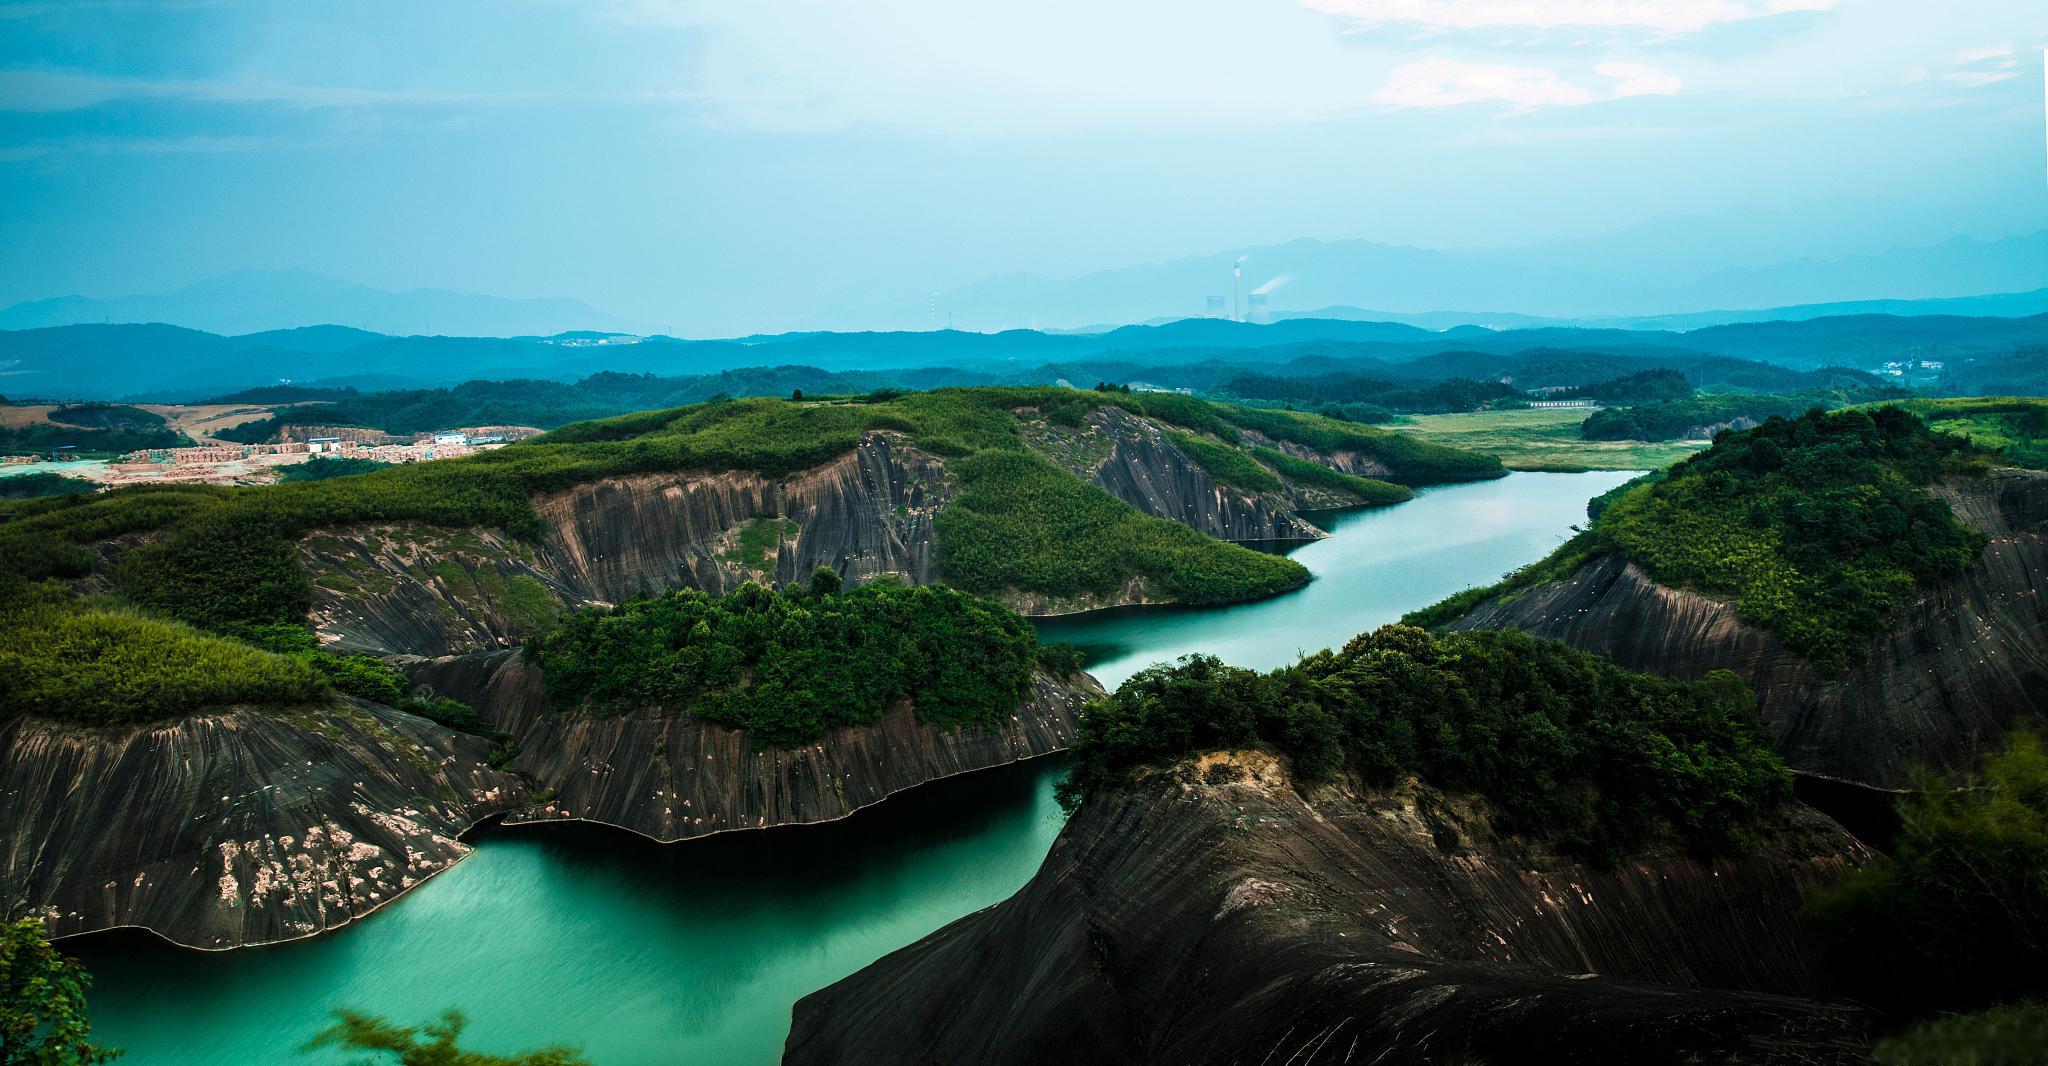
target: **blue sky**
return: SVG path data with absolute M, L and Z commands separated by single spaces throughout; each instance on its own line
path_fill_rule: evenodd
M 512 296 L 564 295 L 691 334 L 789 327 L 816 307 L 891 299 L 1021 270 L 1061 275 L 1295 237 L 1360 238 L 1441 248 L 1518 248 L 1636 229 L 1709 266 L 1832 257 L 1970 234 L 1994 238 L 2048 227 L 2042 81 L 2048 7 L 2037 0 L 1102 0 L 865 0 L 499 0 L 483 3 L 347 3 L 64 0 L 0 4 L 0 303 L 67 293 L 106 295 L 166 289 L 234 268 L 305 268 L 380 287 L 442 287 Z

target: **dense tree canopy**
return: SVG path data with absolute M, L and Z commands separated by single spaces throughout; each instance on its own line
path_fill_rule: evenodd
M 1337 374 L 1310 376 L 1282 376 L 1254 373 L 1237 376 L 1219 385 L 1217 394 L 1231 398 L 1271 404 L 1289 404 L 1312 410 L 1332 406 L 1342 411 L 1358 404 L 1397 413 L 1429 414 L 1474 411 L 1527 400 L 1522 391 L 1505 382 L 1455 377 L 1433 383 L 1395 382 L 1357 374 Z
M 1703 849 L 1740 846 L 1744 827 L 1789 795 L 1789 777 L 1771 750 L 1746 688 L 1725 671 L 1691 684 L 1623 671 L 1605 659 L 1513 632 L 1440 635 L 1392 625 L 1279 670 L 1259 674 L 1198 655 L 1140 672 L 1084 709 L 1073 750 L 1076 769 L 1061 791 L 1070 806 L 1094 791 L 1119 785 L 1131 768 L 1215 749 L 1264 743 L 1291 756 L 1299 780 L 1316 781 L 1347 768 L 1374 784 L 1393 784 L 1412 774 L 1441 789 L 1481 794 L 1490 803 L 1497 831 L 1552 843 L 1569 851 L 1607 860 L 1668 831 Z
M 1981 470 L 1985 456 L 1961 438 L 1937 432 L 1905 410 L 1889 406 L 1875 410 L 1811 411 L 1795 419 L 1772 419 L 1752 430 L 1725 433 L 1706 451 L 1593 502 L 1591 525 L 1548 558 L 1489 588 L 1469 590 L 1407 618 L 1413 624 L 1435 626 L 1450 622 L 1490 597 L 1511 597 L 1540 583 L 1569 577 L 1580 565 L 1618 551 L 1663 583 L 1733 597 L 1744 620 L 1777 633 L 1792 649 L 1827 668 L 1840 669 L 1855 661 L 1917 589 L 1966 568 L 1986 544 L 1984 535 L 1962 522 L 1926 486 L 1941 476 L 1969 476 Z
M 557 706 L 609 713 L 650 707 L 689 711 L 699 718 L 746 729 L 757 744 L 791 747 L 814 740 L 828 728 L 873 722 L 898 700 L 910 700 L 919 720 L 940 725 L 993 724 L 1010 715 L 1028 686 L 1040 651 L 1031 625 L 1000 605 L 953 589 L 880 580 L 846 591 L 821 578 L 808 588 L 791 585 L 777 592 L 751 582 L 722 597 L 689 589 L 571 614 L 554 630 L 530 643 L 528 653 L 542 668 L 549 697 Z
M 1985 545 L 1983 535 L 1955 518 L 1947 505 L 1923 487 L 1946 470 L 1962 469 L 1970 450 L 1962 439 L 1929 431 L 1920 420 L 1893 407 L 1870 412 L 1809 413 L 1793 420 L 1774 419 L 1753 430 L 1726 435 L 1711 449 L 1675 466 L 1662 478 L 1615 499 L 1594 523 L 1594 531 L 1662 581 L 1736 596 L 1744 619 L 1777 632 L 1796 650 L 1822 664 L 1845 665 L 1890 622 L 1893 611 L 1922 585 L 1964 569 Z

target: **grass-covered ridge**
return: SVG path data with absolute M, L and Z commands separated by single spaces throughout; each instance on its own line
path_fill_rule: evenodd
M 1963 437 L 2014 466 L 2048 470 L 2048 400 L 2028 397 L 1974 397 L 1906 400 L 1896 404 L 1926 420 L 1934 428 Z
M 1773 419 L 1752 430 L 1722 434 L 1711 449 L 1602 501 L 1588 529 L 1545 560 L 1492 588 L 1468 591 L 1406 619 L 1416 624 L 1441 626 L 1484 600 L 1565 576 L 1610 551 L 1621 553 L 1663 583 L 1734 598 L 1742 619 L 1776 633 L 1795 651 L 1826 667 L 1841 669 L 1856 659 L 1916 589 L 1963 570 L 1985 545 L 1984 535 L 1959 521 L 1926 487 L 1940 476 L 1974 471 L 1983 457 L 1964 439 L 1932 430 L 1917 417 L 1894 406 L 1871 411 L 1809 412 L 1794 420 Z
M 1495 461 L 1325 419 L 1224 407 L 1183 396 L 1151 396 L 1049 388 L 987 388 L 804 401 L 765 399 L 718 402 L 570 425 L 539 438 L 464 459 L 397 466 L 347 477 L 246 489 L 129 488 L 85 498 L 0 505 L 0 572 L 33 579 L 84 577 L 98 563 L 94 543 L 125 535 L 148 534 L 148 541 L 125 552 L 113 575 L 119 595 L 154 612 L 216 631 L 304 619 L 312 591 L 291 544 L 312 530 L 375 522 L 494 527 L 529 538 L 542 532 L 530 498 L 599 479 L 647 472 L 750 469 L 772 477 L 807 469 L 847 453 L 870 431 L 900 432 L 919 448 L 952 460 L 963 491 L 938 528 L 944 579 L 969 589 L 1051 594 L 1110 593 L 1139 580 L 1180 598 L 1215 601 L 1250 598 L 1298 585 L 1307 578 L 1297 564 L 1212 540 L 1172 522 L 1141 514 L 1033 454 L 1017 427 L 1020 408 L 1075 422 L 1093 408 L 1109 404 L 1233 441 L 1241 422 L 1283 440 L 1370 454 L 1408 483 L 1498 475 Z
M 45 595 L 27 595 L 0 609 L 0 719 L 30 715 L 104 727 L 180 717 L 204 709 L 236 706 L 305 704 L 329 694 L 328 680 L 307 660 L 268 653 L 248 645 L 119 607 L 72 605 Z
M 1580 428 L 1587 416 L 1584 407 L 1550 407 L 1483 411 L 1471 413 L 1406 416 L 1395 424 L 1400 431 L 1417 439 L 1496 457 L 1508 468 L 1522 471 L 1577 472 L 1593 470 L 1644 470 L 1661 468 L 1704 449 L 1702 444 L 1685 442 L 1597 441 L 1584 439 Z
M 920 721 L 943 726 L 994 725 L 1013 713 L 1041 656 L 1031 625 L 1000 605 L 953 589 L 879 581 L 841 592 L 836 574 L 822 570 L 809 587 L 790 586 L 776 592 L 751 582 L 722 597 L 689 589 L 570 614 L 555 630 L 529 644 L 527 654 L 541 667 L 550 699 L 559 707 L 609 714 L 643 708 L 686 709 L 699 718 L 745 729 L 757 744 L 790 747 L 811 741 L 833 727 L 873 722 L 898 700 L 910 700 Z M 1066 657 L 1052 656 L 1062 669 L 1072 666 Z
M 1608 860 L 1669 831 L 1704 850 L 1737 847 L 1747 826 L 1790 794 L 1789 776 L 1774 755 L 1746 688 L 1725 671 L 1693 684 L 1627 672 L 1601 657 L 1517 633 L 1432 634 L 1412 627 L 1388 626 L 1279 670 L 1259 674 L 1198 655 L 1143 671 L 1083 710 L 1074 746 L 1075 770 L 1060 794 L 1070 807 L 1095 791 L 1117 787 L 1133 768 L 1217 749 L 1265 743 L 1292 757 L 1296 779 L 1313 782 L 1347 769 L 1376 785 L 1394 785 L 1411 775 L 1445 791 L 1475 793 L 1489 801 L 1495 832 L 1538 840 L 1574 853 Z

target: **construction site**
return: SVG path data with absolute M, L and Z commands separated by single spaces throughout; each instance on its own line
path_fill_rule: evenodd
M 224 485 L 250 485 L 277 482 L 287 468 L 318 458 L 355 459 L 394 464 L 457 458 L 537 435 L 543 431 L 528 426 L 476 426 L 399 436 L 362 426 L 282 426 L 279 443 L 242 444 L 205 435 L 207 429 L 223 429 L 271 414 L 268 410 L 243 408 L 235 411 L 182 409 L 169 405 L 155 409 L 193 441 L 192 445 L 138 450 L 109 458 L 91 459 L 74 456 L 62 448 L 37 453 L 0 456 L 0 478 L 43 471 L 107 486 L 178 482 Z M 17 417 L 28 412 L 15 408 Z

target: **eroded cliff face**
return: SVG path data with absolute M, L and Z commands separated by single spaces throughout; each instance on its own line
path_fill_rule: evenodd
M 527 790 L 516 777 L 488 766 L 488 743 L 378 705 L 340 698 L 330 706 L 282 712 L 226 711 L 142 728 L 90 730 L 27 719 L 0 722 L 0 807 L 7 811 L 0 875 L 8 916 L 40 916 L 53 936 L 139 925 L 187 947 L 222 949 L 301 938 L 343 925 L 383 905 L 469 853 L 456 834 L 523 801 Z
M 1356 502 L 1308 487 L 1290 485 L 1285 499 L 1248 492 L 1218 482 L 1174 444 L 1159 425 L 1117 407 L 1100 407 L 1089 414 L 1077 429 L 1029 418 L 1022 424 L 1032 445 L 1043 455 L 1145 513 L 1177 521 L 1224 541 L 1311 541 L 1329 534 L 1291 512 L 1289 508 L 1334 507 Z
M 617 602 L 638 591 L 691 587 L 722 594 L 749 580 L 802 581 L 821 566 L 834 569 L 853 584 L 891 573 L 920 584 L 932 581 L 933 518 L 951 497 L 954 488 L 940 459 L 909 447 L 892 434 L 871 431 L 847 456 L 777 482 L 749 473 L 646 475 L 585 485 L 535 501 L 549 532 L 540 553 L 546 565 L 575 595 L 590 601 Z M 749 529 L 772 546 L 749 557 L 741 541 Z
M 323 637 L 342 650 L 430 656 L 464 654 L 517 645 L 566 607 L 618 602 L 638 592 L 688 587 L 724 594 L 748 580 L 800 582 L 820 567 L 832 568 L 855 584 L 889 573 L 919 584 L 933 580 L 932 519 L 952 494 L 942 462 L 878 431 L 866 435 L 856 450 L 814 469 L 775 482 L 750 472 L 645 475 L 594 482 L 533 501 L 547 528 L 542 543 L 529 548 L 493 531 L 380 526 L 319 533 L 301 542 L 317 590 L 312 622 Z
M 1800 933 L 1798 902 L 1866 858 L 1863 848 L 1825 818 L 1799 807 L 1766 843 L 1742 857 L 1705 862 L 1677 854 L 1651 854 L 1603 871 L 1486 842 L 1479 822 L 1455 800 L 1415 787 L 1380 794 L 1339 783 L 1299 794 L 1273 756 L 1254 751 L 1214 754 L 1153 775 L 1122 794 L 1093 799 L 1065 828 L 1037 876 L 1013 898 L 964 919 L 797 1003 L 784 1063 L 1252 1063 L 1493 1062 L 1867 1062 L 1858 1013 L 1800 998 L 1815 986 L 1815 951 Z
M 309 619 L 322 640 L 337 651 L 385 654 L 407 651 L 436 655 L 470 653 L 518 645 L 579 599 L 528 545 L 495 530 L 457 529 L 388 524 L 313 535 L 301 541 L 301 552 L 314 583 L 315 603 Z
M 1240 429 L 1243 439 L 1249 445 L 1275 449 L 1299 458 L 1315 462 L 1354 476 L 1391 481 L 1396 480 L 1392 469 L 1375 457 L 1361 452 L 1342 450 L 1331 453 L 1324 453 L 1296 442 L 1273 439 L 1253 429 Z
M 1938 584 L 1903 609 L 1894 627 L 1868 649 L 1865 659 L 1840 675 L 1826 675 L 1767 632 L 1739 621 L 1733 603 L 1658 584 L 1618 555 L 1594 561 L 1566 580 L 1478 606 L 1451 628 L 1514 628 L 1611 655 L 1620 666 L 1691 679 L 1725 667 L 1749 683 L 1786 763 L 1801 771 L 1884 788 L 1908 787 L 1918 766 L 1954 772 L 1968 767 L 2018 718 L 2048 715 L 2048 534 L 2048 474 L 2001 470 L 1986 478 L 1953 482 L 1937 489 L 1960 518 L 1990 535 L 1990 545 L 1966 572 Z
M 749 581 L 800 582 L 822 566 L 857 584 L 888 573 L 918 585 L 937 581 L 934 520 L 957 491 L 942 459 L 909 446 L 896 433 L 867 433 L 854 451 L 810 470 L 775 481 L 750 472 L 654 474 L 594 482 L 533 501 L 547 528 L 543 541 L 530 547 L 495 531 L 380 525 L 319 532 L 301 540 L 301 552 L 315 584 L 314 627 L 337 650 L 386 655 L 463 655 L 516 646 L 564 610 L 592 603 L 616 603 L 638 592 L 695 587 L 718 595 Z M 1177 521 L 1226 541 L 1303 542 L 1328 535 L 1292 510 L 1352 503 L 1312 487 L 1289 484 L 1285 494 L 1268 497 L 1221 485 L 1169 441 L 1157 424 L 1105 407 L 1077 431 L 1027 419 L 1027 434 L 1044 454 L 1148 514 Z M 1013 611 L 1048 616 L 1157 601 L 1141 581 L 1109 595 L 1052 597 L 1014 589 L 1000 597 Z M 1340 468 L 1371 466 L 1339 457 Z
M 550 709 L 539 671 L 514 652 L 447 658 L 412 664 L 412 676 L 438 693 L 468 702 L 517 739 L 521 749 L 512 766 L 554 793 L 549 800 L 508 815 L 506 822 L 595 821 L 668 842 L 732 830 L 835 820 L 903 790 L 937 779 L 1050 754 L 1068 745 L 1080 703 L 1102 691 L 1086 676 L 1063 682 L 1041 673 L 1011 718 L 996 730 L 973 726 L 950 730 L 921 724 L 906 703 L 870 725 L 832 730 L 816 742 L 796 749 L 757 749 L 748 734 L 678 712 L 649 711 L 613 717 L 564 714 Z

